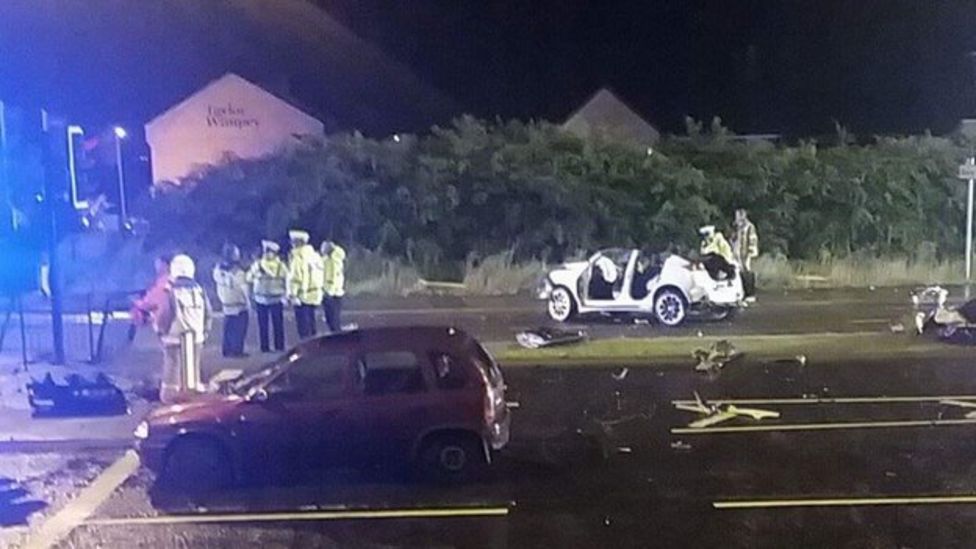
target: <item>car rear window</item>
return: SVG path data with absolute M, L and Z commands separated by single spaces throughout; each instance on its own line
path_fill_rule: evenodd
M 367 353 L 360 358 L 357 366 L 361 385 L 365 394 L 371 396 L 392 394 L 415 393 L 425 391 L 425 386 L 419 360 L 414 352 L 408 351 L 384 351 Z

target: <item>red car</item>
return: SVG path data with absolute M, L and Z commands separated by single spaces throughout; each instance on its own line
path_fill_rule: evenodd
M 508 444 L 510 419 L 504 396 L 504 380 L 497 364 L 478 341 L 461 330 L 448 327 L 399 327 L 356 330 L 305 341 L 270 365 L 229 385 L 227 394 L 202 395 L 198 400 L 156 408 L 136 430 L 137 446 L 144 464 L 161 475 L 163 480 L 185 488 L 229 484 L 276 466 L 354 465 L 389 458 L 406 459 L 435 479 L 454 481 L 466 480 L 490 464 L 492 452 Z

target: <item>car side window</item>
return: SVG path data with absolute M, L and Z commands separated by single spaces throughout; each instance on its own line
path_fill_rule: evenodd
M 282 375 L 277 378 L 269 387 L 269 393 L 284 393 L 293 398 L 312 401 L 332 399 L 343 394 L 345 377 L 344 372 L 350 362 L 347 354 L 326 354 L 307 355 L 297 358 Z
M 365 395 L 373 396 L 393 394 L 407 394 L 425 391 L 425 386 L 420 363 L 415 353 L 401 350 L 364 353 L 357 362 L 357 369 L 360 385 Z
M 429 358 L 435 374 L 436 383 L 438 388 L 444 390 L 452 390 L 464 388 L 468 380 L 466 371 L 456 357 L 450 354 L 438 351 L 429 352 Z

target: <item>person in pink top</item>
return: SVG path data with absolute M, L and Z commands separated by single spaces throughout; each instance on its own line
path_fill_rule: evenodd
M 155 269 L 156 277 L 153 283 L 144 293 L 142 297 L 134 301 L 131 313 L 133 327 L 136 328 L 148 325 L 152 322 L 152 316 L 166 298 L 166 289 L 169 279 L 169 269 L 172 256 L 168 255 L 161 255 L 155 259 Z

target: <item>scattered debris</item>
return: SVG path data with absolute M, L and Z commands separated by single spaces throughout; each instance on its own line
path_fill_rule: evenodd
M 359 329 L 359 327 L 357 323 L 346 323 L 348 324 L 343 324 L 341 327 L 341 331 L 354 331 Z
M 507 401 L 506 403 L 506 407 L 510 409 L 516 409 L 520 408 L 520 403 L 516 401 Z
M 719 370 L 729 363 L 740 358 L 743 354 L 737 351 L 734 346 L 727 340 L 721 340 L 714 343 L 707 349 L 700 348 L 693 351 L 692 356 L 697 362 L 695 366 L 695 370 L 701 372 L 713 372 Z
M 632 453 L 632 449 L 633 448 L 624 446 L 625 447 L 618 447 L 617 449 L 618 453 L 624 454 L 628 454 Z
M 703 332 L 700 330 L 698 330 L 697 333 L 697 337 L 699 338 L 703 338 L 704 336 Z
M 890 478 L 897 478 L 898 475 L 895 472 L 891 471 L 886 471 L 885 473 L 885 477 Z
M 620 381 L 624 380 L 627 376 L 629 372 L 629 368 L 624 367 L 611 374 L 612 378 L 616 381 Z
M 976 345 L 976 299 L 972 299 L 957 307 L 947 306 L 948 291 L 938 286 L 926 288 L 912 296 L 912 302 L 918 310 L 914 318 L 917 334 L 933 333 L 940 340 L 951 343 L 970 345 Z M 935 303 L 934 308 L 930 305 L 934 299 Z
M 610 517 L 604 517 L 604 525 L 606 526 L 610 526 L 612 521 Z
M 949 399 L 944 399 L 939 402 L 943 405 L 954 406 L 971 409 L 976 409 L 976 402 L 972 401 L 968 401 Z M 964 414 L 967 419 L 976 419 L 976 410 Z
M 889 325 L 890 332 L 896 334 L 900 334 L 905 332 L 905 328 L 904 324 L 899 322 L 900 323 L 893 323 Z
M 27 385 L 29 403 L 33 410 L 33 417 L 59 416 L 123 415 L 129 413 L 127 402 L 123 393 L 105 374 L 99 373 L 92 382 L 76 374 L 67 376 L 64 384 L 57 384 L 49 372 L 40 382 L 34 379 Z
M 577 343 L 586 339 L 587 335 L 584 330 L 570 331 L 544 327 L 534 329 L 516 333 L 516 341 L 523 347 L 532 349 Z
M 754 420 L 775 419 L 780 417 L 779 412 L 752 408 L 740 408 L 731 404 L 711 404 L 706 401 L 695 391 L 695 403 L 683 403 L 679 402 L 674 404 L 677 409 L 691 412 L 705 416 L 688 424 L 688 428 L 703 428 L 742 416 L 748 417 Z
M 651 321 L 645 318 L 635 318 L 634 320 L 634 324 L 636 324 L 649 325 Z
M 688 451 L 692 449 L 691 445 L 680 440 L 672 441 L 670 445 L 671 449 L 681 451 Z

